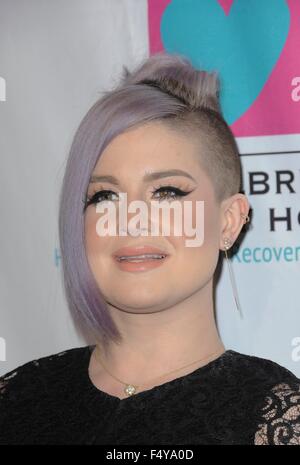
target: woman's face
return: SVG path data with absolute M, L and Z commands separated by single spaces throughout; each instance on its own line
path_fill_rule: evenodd
M 88 190 L 88 199 L 101 190 L 111 191 L 108 197 L 104 195 L 101 202 L 112 200 L 118 213 L 118 193 L 127 193 L 127 205 L 134 200 L 143 200 L 148 207 L 149 219 L 148 236 L 139 235 L 135 237 L 129 234 L 121 236 L 118 232 L 119 223 L 116 221 L 117 235 L 99 236 L 95 225 L 103 214 L 96 211 L 97 200 L 88 205 L 85 214 L 85 238 L 88 261 L 101 291 L 106 301 L 117 308 L 134 313 L 145 313 L 156 312 L 179 303 L 204 287 L 213 276 L 217 264 L 219 253 L 220 207 L 216 202 L 212 182 L 201 168 L 199 150 L 193 141 L 169 129 L 158 122 L 153 122 L 128 131 L 118 136 L 105 148 L 94 169 L 92 176 L 113 176 L 119 184 L 117 185 L 108 180 L 90 183 Z M 170 235 L 162 235 L 162 215 L 160 214 L 159 227 L 160 235 L 151 236 L 151 225 L 154 221 L 150 207 L 153 200 L 159 201 L 166 200 L 169 204 L 173 200 L 179 201 L 183 209 L 185 201 L 189 201 L 192 208 L 192 225 L 188 219 L 190 227 L 196 225 L 196 201 L 204 200 L 204 215 L 202 223 L 204 238 L 202 245 L 195 247 L 187 246 L 185 240 L 194 239 L 183 230 L 180 236 L 174 235 L 174 214 L 171 214 Z M 143 270 L 121 269 L 113 255 L 120 247 L 147 245 L 157 247 L 167 253 L 169 257 L 160 260 L 159 266 Z M 188 174 L 172 175 L 149 181 L 143 180 L 144 175 L 161 171 L 180 170 Z M 174 197 L 178 191 L 162 190 L 162 186 L 170 186 L 188 193 L 187 195 Z M 127 222 L 140 211 L 129 213 L 126 209 Z M 182 226 L 185 219 L 182 212 Z

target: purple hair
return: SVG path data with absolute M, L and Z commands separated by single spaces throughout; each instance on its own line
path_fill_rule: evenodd
M 89 265 L 85 251 L 84 224 L 86 195 L 91 175 L 98 160 L 106 146 L 117 136 L 128 129 L 156 120 L 160 121 L 176 131 L 189 132 L 205 141 L 205 156 L 201 155 L 203 165 L 213 180 L 218 200 L 237 192 L 240 187 L 240 162 L 234 138 L 221 113 L 218 98 L 218 82 L 217 74 L 195 69 L 187 59 L 181 55 L 162 52 L 149 57 L 131 74 L 125 66 L 119 86 L 105 93 L 88 111 L 77 130 L 73 140 L 67 162 L 60 194 L 59 217 L 59 235 L 64 287 L 68 305 L 75 322 L 84 333 L 87 331 L 106 348 L 111 339 L 119 343 L 122 338 L 107 308 L 103 297 Z

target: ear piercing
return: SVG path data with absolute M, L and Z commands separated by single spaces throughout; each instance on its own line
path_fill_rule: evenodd
M 224 244 L 226 256 L 227 256 L 227 253 L 226 253 L 228 249 L 229 249 L 232 244 L 232 242 L 229 238 L 225 237 L 224 240 Z
M 242 213 L 241 216 L 245 220 L 244 223 L 245 224 L 250 221 L 250 220 L 249 216 Z
M 242 319 L 243 317 L 240 304 L 236 285 L 233 272 L 230 261 L 227 254 L 227 250 L 231 247 L 232 243 L 231 239 L 227 237 L 226 236 L 223 240 L 224 244 L 225 254 L 228 267 L 231 284 L 234 297 L 237 309 L 239 312 Z M 241 217 L 244 218 L 244 224 L 245 224 L 250 221 L 249 215 L 241 214 Z
M 226 253 L 228 249 L 229 249 L 232 244 L 232 241 L 228 238 L 225 237 L 224 240 L 225 253 Z M 244 224 L 248 223 L 250 220 L 249 216 L 242 213 L 241 216 L 243 219 L 244 217 Z

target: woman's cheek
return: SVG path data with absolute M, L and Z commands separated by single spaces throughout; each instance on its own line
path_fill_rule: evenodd
M 205 201 L 203 205 L 203 210 L 195 208 L 195 203 L 193 204 L 192 225 L 192 229 L 190 231 L 197 227 L 197 231 L 195 231 L 193 236 L 189 235 L 184 235 L 181 239 L 181 243 L 178 241 L 177 249 L 180 247 L 184 252 L 184 266 L 192 270 L 198 274 L 206 273 L 209 275 L 213 273 L 218 259 L 218 234 L 216 228 L 216 224 L 218 220 L 216 213 L 217 211 L 212 204 L 208 203 Z M 196 219 L 196 215 L 200 215 L 201 216 Z M 192 244 L 195 246 L 188 245 L 186 244 Z
M 103 249 L 104 244 L 108 237 L 101 237 L 97 232 L 97 222 L 99 215 L 97 215 L 91 210 L 86 213 L 85 220 L 85 239 L 86 249 L 88 256 L 91 256 Z

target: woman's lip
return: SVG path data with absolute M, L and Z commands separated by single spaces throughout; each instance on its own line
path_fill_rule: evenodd
M 146 259 L 142 261 L 138 262 L 133 261 L 129 260 L 120 261 L 116 258 L 115 262 L 120 270 L 126 272 L 136 273 L 145 272 L 152 270 L 161 266 L 167 261 L 171 258 L 167 254 L 164 258 L 158 259 Z
M 137 246 L 133 247 L 123 247 L 119 249 L 113 254 L 115 258 L 117 258 L 121 256 L 132 256 L 148 254 L 156 254 L 163 255 L 167 256 L 168 254 L 164 251 L 161 249 L 151 246 Z

